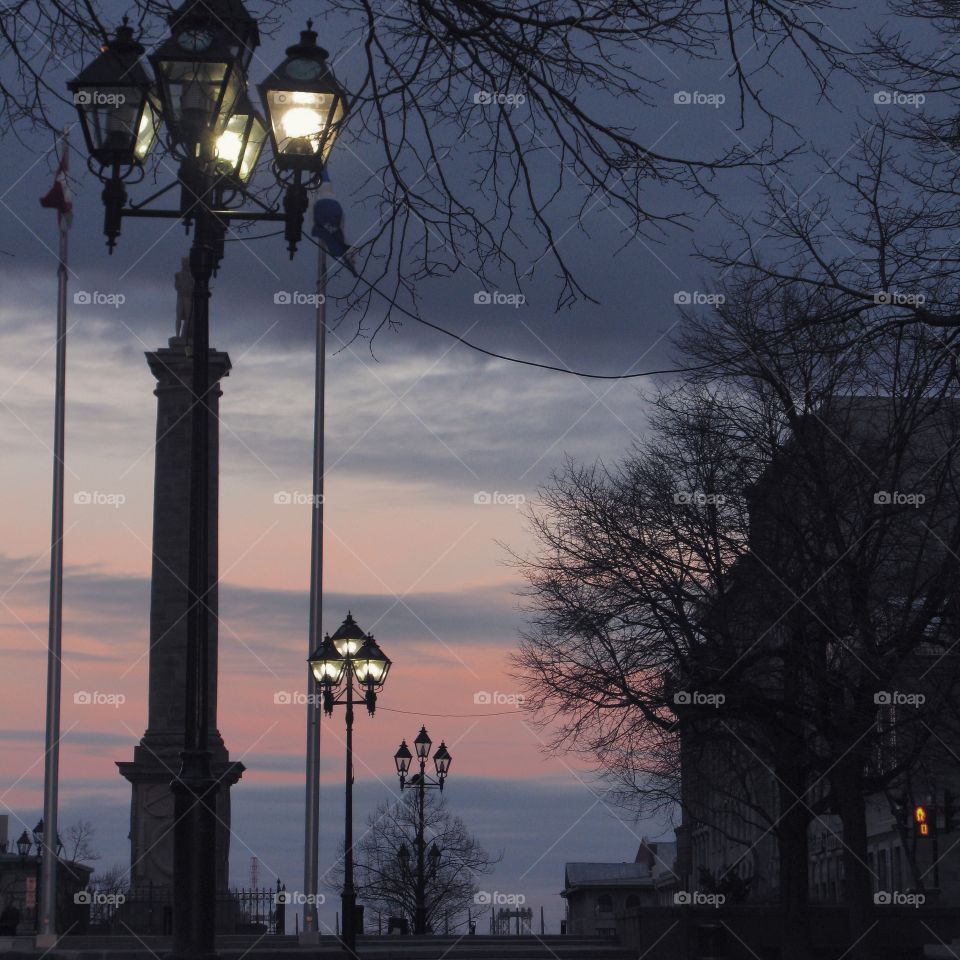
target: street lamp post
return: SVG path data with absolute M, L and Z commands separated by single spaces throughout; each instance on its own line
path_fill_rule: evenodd
M 17 851 L 22 860 L 24 861 L 30 852 L 31 844 L 30 836 L 28 834 L 26 830 L 24 830 L 16 842 Z
M 191 456 L 189 490 L 189 559 L 184 744 L 180 768 L 171 786 L 174 794 L 174 957 L 204 958 L 214 954 L 216 921 L 216 779 L 213 774 L 208 738 L 214 707 L 209 696 L 209 596 L 213 580 L 209 544 L 209 315 L 210 281 L 223 255 L 227 224 L 237 220 L 282 221 L 291 258 L 302 235 L 308 188 L 320 182 L 324 164 L 346 110 L 344 93 L 331 72 L 310 23 L 281 65 L 259 87 L 268 114 L 277 181 L 286 188 L 282 211 L 264 204 L 247 189 L 269 131 L 248 98 L 246 73 L 259 40 L 258 26 L 239 0 L 188 0 L 168 18 L 171 34 L 150 57 L 155 83 L 140 60 L 145 51 L 125 19 L 98 57 L 68 85 L 74 96 L 90 157 L 89 166 L 103 183 L 104 230 L 111 253 L 127 217 L 179 218 L 193 235 L 189 259 L 193 288 L 189 331 L 184 331 L 192 349 Z M 143 178 L 144 164 L 163 125 L 166 129 L 166 151 L 179 163 L 177 178 L 137 205 L 128 203 L 127 184 Z M 150 204 L 179 186 L 179 206 L 158 210 Z
M 51 932 L 55 933 L 56 925 L 56 888 L 45 889 L 44 880 L 51 872 L 56 879 L 56 872 L 54 868 L 44 875 L 44 840 L 47 834 L 42 816 L 32 831 L 33 842 L 36 848 L 36 860 L 35 879 L 36 883 L 35 928 L 37 933 Z M 30 849 L 30 840 L 25 829 L 17 842 L 18 851 L 24 860 Z M 58 861 L 63 849 L 63 844 L 58 832 L 55 845 L 47 840 Z M 44 929 L 48 923 L 50 930 Z
M 442 791 L 452 758 L 443 741 L 434 756 L 436 779 L 426 775 L 426 763 L 431 751 L 432 744 L 424 725 L 414 741 L 420 771 L 408 780 L 407 776 L 413 757 L 404 739 L 394 757 L 402 791 L 406 786 L 417 787 L 418 821 L 416 840 L 416 858 L 414 932 L 421 935 L 427 933 L 426 886 L 428 875 L 426 864 L 425 817 L 425 790 L 435 788 Z M 438 870 L 441 853 L 434 843 L 429 853 L 433 875 Z
M 372 636 L 363 633 L 350 612 L 332 637 L 327 634 L 309 659 L 313 674 L 322 691 L 324 713 L 332 717 L 334 705 L 345 705 L 346 733 L 345 781 L 344 882 L 341 898 L 342 920 L 342 944 L 351 957 L 356 957 L 356 892 L 354 884 L 353 836 L 353 759 L 354 679 L 364 692 L 363 700 L 371 717 L 375 712 L 377 693 L 383 686 L 391 663 Z
M 27 904 L 27 880 L 26 865 L 32 846 L 31 837 L 25 828 L 16 842 L 16 846 L 23 870 L 24 894 L 24 908 Z M 35 875 L 36 886 L 34 911 L 35 915 L 35 930 L 39 930 L 41 916 L 40 905 L 40 872 L 42 865 L 42 859 L 38 859 Z M 42 856 L 43 822 L 41 818 L 33 832 L 33 842 L 37 847 L 38 858 Z

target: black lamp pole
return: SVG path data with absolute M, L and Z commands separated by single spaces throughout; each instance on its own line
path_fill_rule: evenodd
M 383 686 L 391 663 L 372 636 L 364 633 L 348 611 L 347 617 L 331 638 L 328 634 L 309 658 L 312 672 L 323 693 L 323 711 L 330 717 L 336 704 L 345 705 L 346 725 L 345 807 L 344 844 L 344 883 L 341 895 L 342 922 L 341 929 L 341 943 L 349 957 L 356 958 L 356 938 L 358 933 L 356 921 L 357 898 L 354 880 L 353 816 L 353 760 L 354 678 L 364 691 L 363 700 L 371 717 L 375 712 L 377 693 Z
M 307 205 L 307 188 L 320 183 L 326 158 L 345 113 L 345 97 L 309 24 L 284 61 L 259 87 L 266 108 L 278 182 L 287 187 L 282 210 L 266 205 L 246 188 L 269 131 L 246 96 L 246 72 L 259 40 L 258 28 L 239 0 L 188 0 L 167 18 L 172 34 L 150 57 L 158 83 L 154 83 L 139 58 L 145 51 L 126 20 L 96 59 L 68 84 L 77 106 L 93 170 L 104 183 L 104 230 L 112 253 L 125 217 L 179 218 L 193 234 L 189 260 L 193 284 L 188 349 L 192 349 L 188 556 L 184 709 L 184 743 L 179 770 L 171 785 L 174 796 L 173 855 L 173 957 L 203 960 L 215 954 L 217 789 L 208 742 L 214 707 L 209 694 L 211 593 L 209 482 L 211 471 L 209 345 L 210 281 L 221 259 L 227 223 L 237 220 L 282 221 L 291 258 L 300 239 Z M 126 182 L 142 177 L 145 160 L 156 138 L 160 119 L 166 123 L 169 153 L 180 162 L 177 178 L 138 205 L 128 204 Z M 155 209 L 149 203 L 180 186 L 179 207 Z
M 344 883 L 341 895 L 342 925 L 342 942 L 349 955 L 354 955 L 356 946 L 356 892 L 354 884 L 353 811 L 353 734 L 354 710 L 353 692 L 353 672 L 348 665 L 347 674 L 345 709 L 346 729 L 345 809 L 344 844 Z
M 424 725 L 413 743 L 419 763 L 419 772 L 409 784 L 407 778 L 412 757 L 405 739 L 394 756 L 402 790 L 415 781 L 417 788 L 417 817 L 416 848 L 417 864 L 415 882 L 414 934 L 424 935 L 427 931 L 426 885 L 427 881 L 426 861 L 425 814 L 426 789 L 434 787 L 442 792 L 451 761 L 451 757 L 443 741 L 434 756 L 437 778 L 427 777 L 426 766 L 432 744 Z
M 196 210 L 195 228 L 189 259 L 193 283 L 191 327 L 192 358 L 191 446 L 189 516 L 189 558 L 186 678 L 185 744 L 177 776 L 172 785 L 174 796 L 174 956 L 194 958 L 215 954 L 216 908 L 216 796 L 219 786 L 213 774 L 209 738 L 209 609 L 206 602 L 210 592 L 209 545 L 209 417 L 209 284 L 217 258 L 210 237 L 209 212 L 201 205 Z
M 427 925 L 426 900 L 425 855 L 425 758 L 421 758 L 418 793 L 417 865 L 416 898 L 414 925 L 416 934 L 425 934 Z

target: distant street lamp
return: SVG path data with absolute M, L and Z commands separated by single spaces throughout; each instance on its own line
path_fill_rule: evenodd
M 259 88 L 269 120 L 261 120 L 247 93 L 247 72 L 259 40 L 258 26 L 239 0 L 187 0 L 167 17 L 170 34 L 149 57 L 153 79 L 139 58 L 146 52 L 126 19 L 98 56 L 69 83 L 90 155 L 89 166 L 103 183 L 104 230 L 111 253 L 127 217 L 175 218 L 194 231 L 189 260 L 193 283 L 189 331 L 182 332 L 192 351 L 188 554 L 191 561 L 186 594 L 185 740 L 180 767 L 171 785 L 175 796 L 173 840 L 174 957 L 207 958 L 214 954 L 216 921 L 216 781 L 212 768 L 208 729 L 216 721 L 208 690 L 211 571 L 209 508 L 210 441 L 209 324 L 210 281 L 222 258 L 227 225 L 235 221 L 281 221 L 291 258 L 301 238 L 309 188 L 321 183 L 325 162 L 346 113 L 345 95 L 331 71 L 310 21 L 280 65 Z M 163 128 L 167 156 L 177 164 L 177 177 L 136 205 L 128 203 L 127 184 L 144 179 L 144 162 Z M 286 188 L 282 208 L 267 205 L 247 188 L 269 130 L 274 145 L 276 182 Z M 150 204 L 179 186 L 179 203 L 160 210 Z M 52 896 L 55 878 L 47 875 L 45 892 Z
M 44 821 L 42 817 L 33 829 L 33 838 L 37 848 L 38 856 L 42 853 L 44 839 L 46 832 L 44 826 Z M 62 854 L 64 847 L 61 836 L 58 831 L 56 838 L 56 843 L 55 848 L 57 856 Z M 23 834 L 26 835 L 26 830 Z
M 341 897 L 343 946 L 351 957 L 356 957 L 356 892 L 354 884 L 353 837 L 353 754 L 354 679 L 364 691 L 363 700 L 370 715 L 374 714 L 378 692 L 384 685 L 391 663 L 372 636 L 364 633 L 349 613 L 333 636 L 326 635 L 318 648 L 308 659 L 315 678 L 322 690 L 324 712 L 332 717 L 334 705 L 345 705 L 346 729 L 345 824 L 344 835 L 344 884 Z
M 24 830 L 16 842 L 17 851 L 21 858 L 24 859 L 29 855 L 31 847 L 31 840 L 26 830 Z
M 443 741 L 434 756 L 436 779 L 426 775 L 426 763 L 431 751 L 432 743 L 423 725 L 414 742 L 420 772 L 407 779 L 413 757 L 404 739 L 394 756 L 402 791 L 407 786 L 416 787 L 418 792 L 418 822 L 416 840 L 415 912 L 414 921 L 414 932 L 421 935 L 426 933 L 426 884 L 429 877 L 435 875 L 439 867 L 441 852 L 434 843 L 429 853 L 430 863 L 429 873 L 426 863 L 425 840 L 425 790 L 435 788 L 442 792 L 452 759 Z M 409 860 L 409 853 L 403 844 L 398 854 L 404 866 Z

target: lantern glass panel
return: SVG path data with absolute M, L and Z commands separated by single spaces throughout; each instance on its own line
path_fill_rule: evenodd
M 267 135 L 266 127 L 255 113 L 237 111 L 228 121 L 222 133 L 218 136 L 216 144 L 216 154 L 219 166 L 222 172 L 235 175 L 244 182 L 248 181 L 253 172 Z
M 414 742 L 415 747 L 418 758 L 425 759 L 429 756 L 432 743 L 425 729 L 423 727 Z
M 399 774 L 405 775 L 408 771 L 411 763 L 412 757 L 408 748 L 405 739 L 394 756 L 396 766 Z
M 311 666 L 315 678 L 319 683 L 330 682 L 335 686 L 338 685 L 343 674 L 345 665 L 342 658 L 334 658 L 325 657 L 315 660 L 311 660 Z
M 314 92 L 283 90 L 268 90 L 266 94 L 269 114 L 278 151 L 280 155 L 314 157 L 318 155 L 325 161 L 329 154 L 335 135 L 337 126 L 343 118 L 343 98 L 337 94 L 330 92 Z
M 258 161 L 268 135 L 266 127 L 257 114 L 254 114 L 250 132 L 241 162 L 238 177 L 245 182 L 249 180 Z
M 237 71 L 230 69 L 228 63 L 217 61 L 160 60 L 159 70 L 165 90 L 165 104 L 171 113 L 171 123 L 176 126 L 183 126 L 192 131 L 211 129 L 218 133 L 223 130 L 231 117 L 241 90 L 241 85 Z
M 108 90 L 101 88 L 87 88 L 78 90 L 75 94 L 75 102 L 82 111 L 92 150 L 97 152 L 130 153 L 133 149 L 141 114 L 142 92 L 135 87 L 121 87 Z
M 144 105 L 143 112 L 140 118 L 134 154 L 137 160 L 142 163 L 147 157 L 157 138 L 159 130 L 159 117 L 148 99 Z
M 371 681 L 375 684 L 381 684 L 386 676 L 388 665 L 387 660 L 374 657 L 365 657 L 355 660 L 354 667 L 356 678 L 361 683 Z
M 249 116 L 244 114 L 236 113 L 227 122 L 222 133 L 218 136 L 216 144 L 216 154 L 218 162 L 218 166 L 231 172 L 238 167 L 244 147 L 244 143 Z
M 335 641 L 336 647 L 340 654 L 345 657 L 353 657 L 360 648 L 363 642 L 362 638 L 352 637 L 347 637 L 339 638 Z

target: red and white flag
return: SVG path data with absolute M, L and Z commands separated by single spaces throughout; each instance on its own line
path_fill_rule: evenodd
M 70 228 L 72 221 L 73 198 L 68 185 L 67 176 L 69 168 L 69 144 L 65 133 L 61 142 L 61 153 L 60 158 L 52 187 L 40 200 L 41 206 L 56 209 L 58 213 L 58 223 L 61 229 L 65 230 Z

